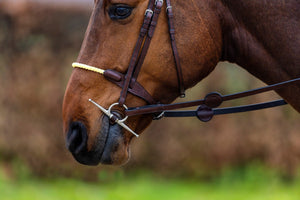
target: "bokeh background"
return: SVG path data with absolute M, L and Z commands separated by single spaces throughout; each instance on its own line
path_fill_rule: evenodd
M 185 119 L 165 119 L 154 121 L 142 136 L 132 142 L 132 155 L 130 160 L 125 166 L 117 167 L 105 166 L 89 167 L 78 164 L 66 150 L 62 130 L 62 117 L 61 111 L 64 91 L 72 69 L 70 65 L 77 57 L 93 4 L 93 0 L 0 0 L 0 199 L 116 199 L 273 199 L 300 199 L 299 167 L 300 163 L 300 122 L 299 114 L 288 106 L 260 111 L 224 116 L 218 116 L 208 123 L 203 123 L 195 118 Z M 203 98 L 209 92 L 216 91 L 227 94 L 263 86 L 264 84 L 236 65 L 221 62 L 211 75 L 187 93 L 188 100 Z M 226 103 L 226 107 L 265 101 L 279 97 L 273 92 Z

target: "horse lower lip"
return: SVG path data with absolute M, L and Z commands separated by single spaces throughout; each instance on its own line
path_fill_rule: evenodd
M 73 155 L 75 159 L 76 160 L 80 163 L 85 165 L 89 165 L 94 166 L 98 165 L 100 161 L 99 160 L 94 154 L 94 152 L 82 152 L 78 154 L 73 154 Z

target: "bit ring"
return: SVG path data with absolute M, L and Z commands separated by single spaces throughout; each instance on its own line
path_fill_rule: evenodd
M 119 105 L 119 103 L 115 103 L 113 104 L 108 108 L 108 112 L 109 118 L 113 118 L 111 117 L 115 115 L 113 113 L 112 115 L 111 109 L 115 106 Z M 121 123 L 125 122 L 128 118 L 128 116 L 126 116 L 122 119 L 117 119 L 117 121 Z M 127 106 L 123 104 L 123 106 L 126 110 L 127 109 L 129 108 Z

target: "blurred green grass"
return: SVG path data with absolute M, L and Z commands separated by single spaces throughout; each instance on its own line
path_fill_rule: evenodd
M 23 167 L 18 172 L 16 177 L 12 178 L 7 175 L 4 168 L 1 168 L 0 177 L 0 194 L 1 200 L 51 200 L 55 199 L 60 200 L 95 199 L 100 200 L 153 200 L 151 199 L 178 200 L 184 199 L 193 200 L 252 200 L 299 200 L 300 194 L 300 183 L 299 178 L 294 180 L 284 181 L 276 172 L 257 165 L 252 165 L 242 168 L 225 170 L 220 176 L 208 180 L 204 180 L 171 178 L 164 178 L 145 172 L 136 172 L 133 174 L 126 174 L 118 173 L 114 176 L 109 178 L 104 172 L 100 173 L 98 182 L 86 182 L 77 179 L 59 178 L 55 178 L 41 179 L 33 176 Z

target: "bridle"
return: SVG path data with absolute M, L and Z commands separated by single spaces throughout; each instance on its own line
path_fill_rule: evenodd
M 161 104 L 151 96 L 143 86 L 137 82 L 137 78 L 146 56 L 156 27 L 159 15 L 163 6 L 164 0 L 150 0 L 146 10 L 144 19 L 129 65 L 126 75 L 110 69 L 104 70 L 95 67 L 80 63 L 74 63 L 71 65 L 75 68 L 80 68 L 102 74 L 106 79 L 122 88 L 118 103 L 114 103 L 107 110 L 92 100 L 88 99 L 114 122 L 119 124 L 124 128 L 138 137 L 139 136 L 124 123 L 129 116 L 148 114 L 154 114 L 154 119 L 160 119 L 163 117 L 190 117 L 194 116 L 198 117 L 201 121 L 206 122 L 210 121 L 214 115 L 226 114 L 250 111 L 274 107 L 287 104 L 283 99 L 256 104 L 234 107 L 222 108 L 218 108 L 222 103 L 222 102 L 245 97 L 277 89 L 300 82 L 300 78 L 298 78 L 252 90 L 228 95 L 224 95 L 214 92 L 209 94 L 203 99 L 193 101 L 171 104 Z M 172 7 L 170 0 L 166 0 L 166 11 L 168 19 L 168 23 L 172 49 L 177 73 L 179 93 L 180 97 L 185 97 L 184 83 L 181 66 L 175 39 L 175 32 Z M 124 104 L 127 96 L 128 92 L 144 100 L 149 104 L 146 106 L 129 108 Z M 125 116 L 122 120 L 114 113 L 113 108 L 115 106 L 123 107 Z M 194 106 L 199 106 L 197 110 L 181 111 L 172 111 L 172 110 L 190 107 Z

